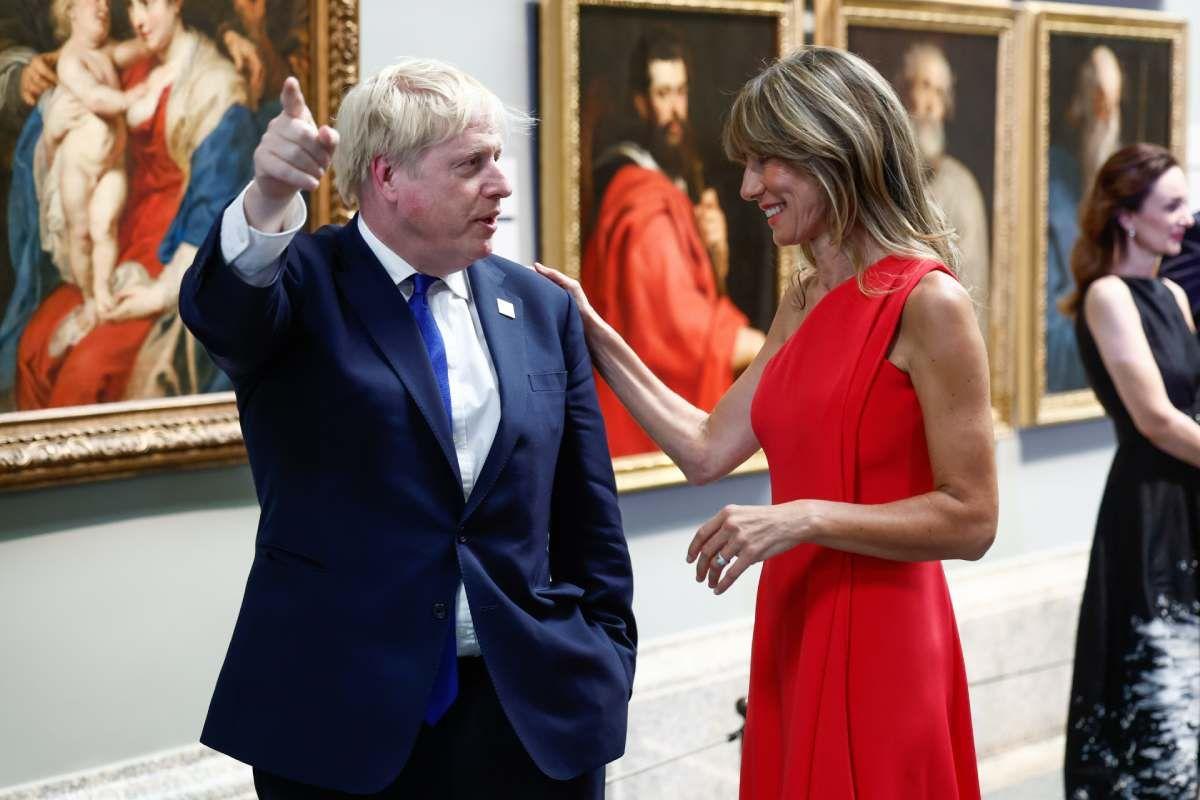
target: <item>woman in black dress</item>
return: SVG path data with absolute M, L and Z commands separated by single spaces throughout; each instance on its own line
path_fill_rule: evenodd
M 1118 798 L 1196 800 L 1200 727 L 1200 575 L 1197 564 L 1200 515 L 1200 349 L 1185 295 L 1178 285 L 1157 275 L 1161 258 L 1178 253 L 1185 229 L 1192 224 L 1185 176 L 1168 150 L 1139 143 L 1116 152 L 1103 166 L 1080 210 L 1080 235 L 1070 260 L 1077 288 L 1062 306 L 1075 315 L 1079 349 L 1093 389 L 1114 424 L 1118 445 L 1101 504 L 1080 616 L 1067 733 L 1065 775 L 1067 800 Z

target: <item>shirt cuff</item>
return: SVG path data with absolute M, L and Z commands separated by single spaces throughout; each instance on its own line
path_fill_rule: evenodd
M 226 209 L 221 220 L 220 244 L 222 256 L 240 278 L 250 285 L 261 287 L 266 286 L 273 282 L 282 268 L 280 257 L 295 235 L 307 221 L 307 209 L 298 192 L 293 198 L 285 214 L 284 222 L 285 230 L 278 233 L 266 233 L 251 227 L 246 219 L 244 201 L 249 183 Z

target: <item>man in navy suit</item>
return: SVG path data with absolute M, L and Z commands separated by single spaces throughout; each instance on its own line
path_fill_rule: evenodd
M 630 565 L 581 322 L 569 296 L 534 272 L 490 254 L 500 200 L 511 191 L 497 164 L 504 132 L 516 115 L 473 78 L 439 61 L 405 60 L 358 84 L 342 100 L 337 130 L 315 126 L 294 78 L 283 87 L 283 112 L 272 121 L 255 154 L 255 178 L 218 221 L 182 282 L 179 311 L 189 328 L 233 381 L 261 513 L 255 553 L 239 615 L 202 734 L 203 743 L 254 766 L 256 790 L 263 798 L 602 798 L 604 765 L 623 753 L 636 646 Z M 338 192 L 361 211 L 347 224 L 302 234 L 305 212 L 298 191 L 314 189 L 332 161 Z

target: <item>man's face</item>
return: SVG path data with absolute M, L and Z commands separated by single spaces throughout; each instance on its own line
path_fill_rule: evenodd
M 682 60 L 651 60 L 647 66 L 649 81 L 648 96 L 638 94 L 633 101 L 640 116 L 662 131 L 667 144 L 678 147 L 684 139 L 684 128 L 688 115 L 688 87 L 686 67 Z
M 948 64 L 931 52 L 926 52 L 913 63 L 906 104 L 912 118 L 942 122 L 946 120 L 952 86 L 952 77 Z
M 498 166 L 502 143 L 500 133 L 489 125 L 479 124 L 469 128 L 463 133 L 424 152 L 412 170 L 402 166 L 392 170 L 390 180 L 395 191 L 395 241 L 401 244 L 400 252 L 416 269 L 443 277 L 491 254 L 491 239 L 496 230 L 501 199 L 511 194 L 510 185 Z
M 953 79 L 949 66 L 945 60 L 932 51 L 925 51 L 915 59 L 910 69 L 908 91 L 904 100 L 911 119 L 918 144 L 924 157 L 931 162 L 935 162 L 943 155 L 945 143 L 945 122 L 950 108 Z

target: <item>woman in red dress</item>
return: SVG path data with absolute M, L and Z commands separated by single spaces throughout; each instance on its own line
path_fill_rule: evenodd
M 687 552 L 699 579 L 721 594 L 750 566 L 761 561 L 741 781 L 742 800 L 979 798 L 967 687 L 957 630 L 940 559 L 982 557 L 996 535 L 997 497 L 986 353 L 968 293 L 954 277 L 959 257 L 943 215 L 927 194 L 918 150 L 904 109 L 889 85 L 872 67 L 850 53 L 806 47 L 773 64 L 746 85 L 735 100 L 725 134 L 726 152 L 745 165 L 741 196 L 762 209 L 777 245 L 800 245 L 808 260 L 783 298 L 761 353 L 709 414 L 692 407 L 664 386 L 588 304 L 577 283 L 551 270 L 541 270 L 575 294 L 596 367 L 633 415 L 694 483 L 721 478 L 761 447 L 768 457 L 774 502 L 766 507 L 727 506 L 699 529 Z

